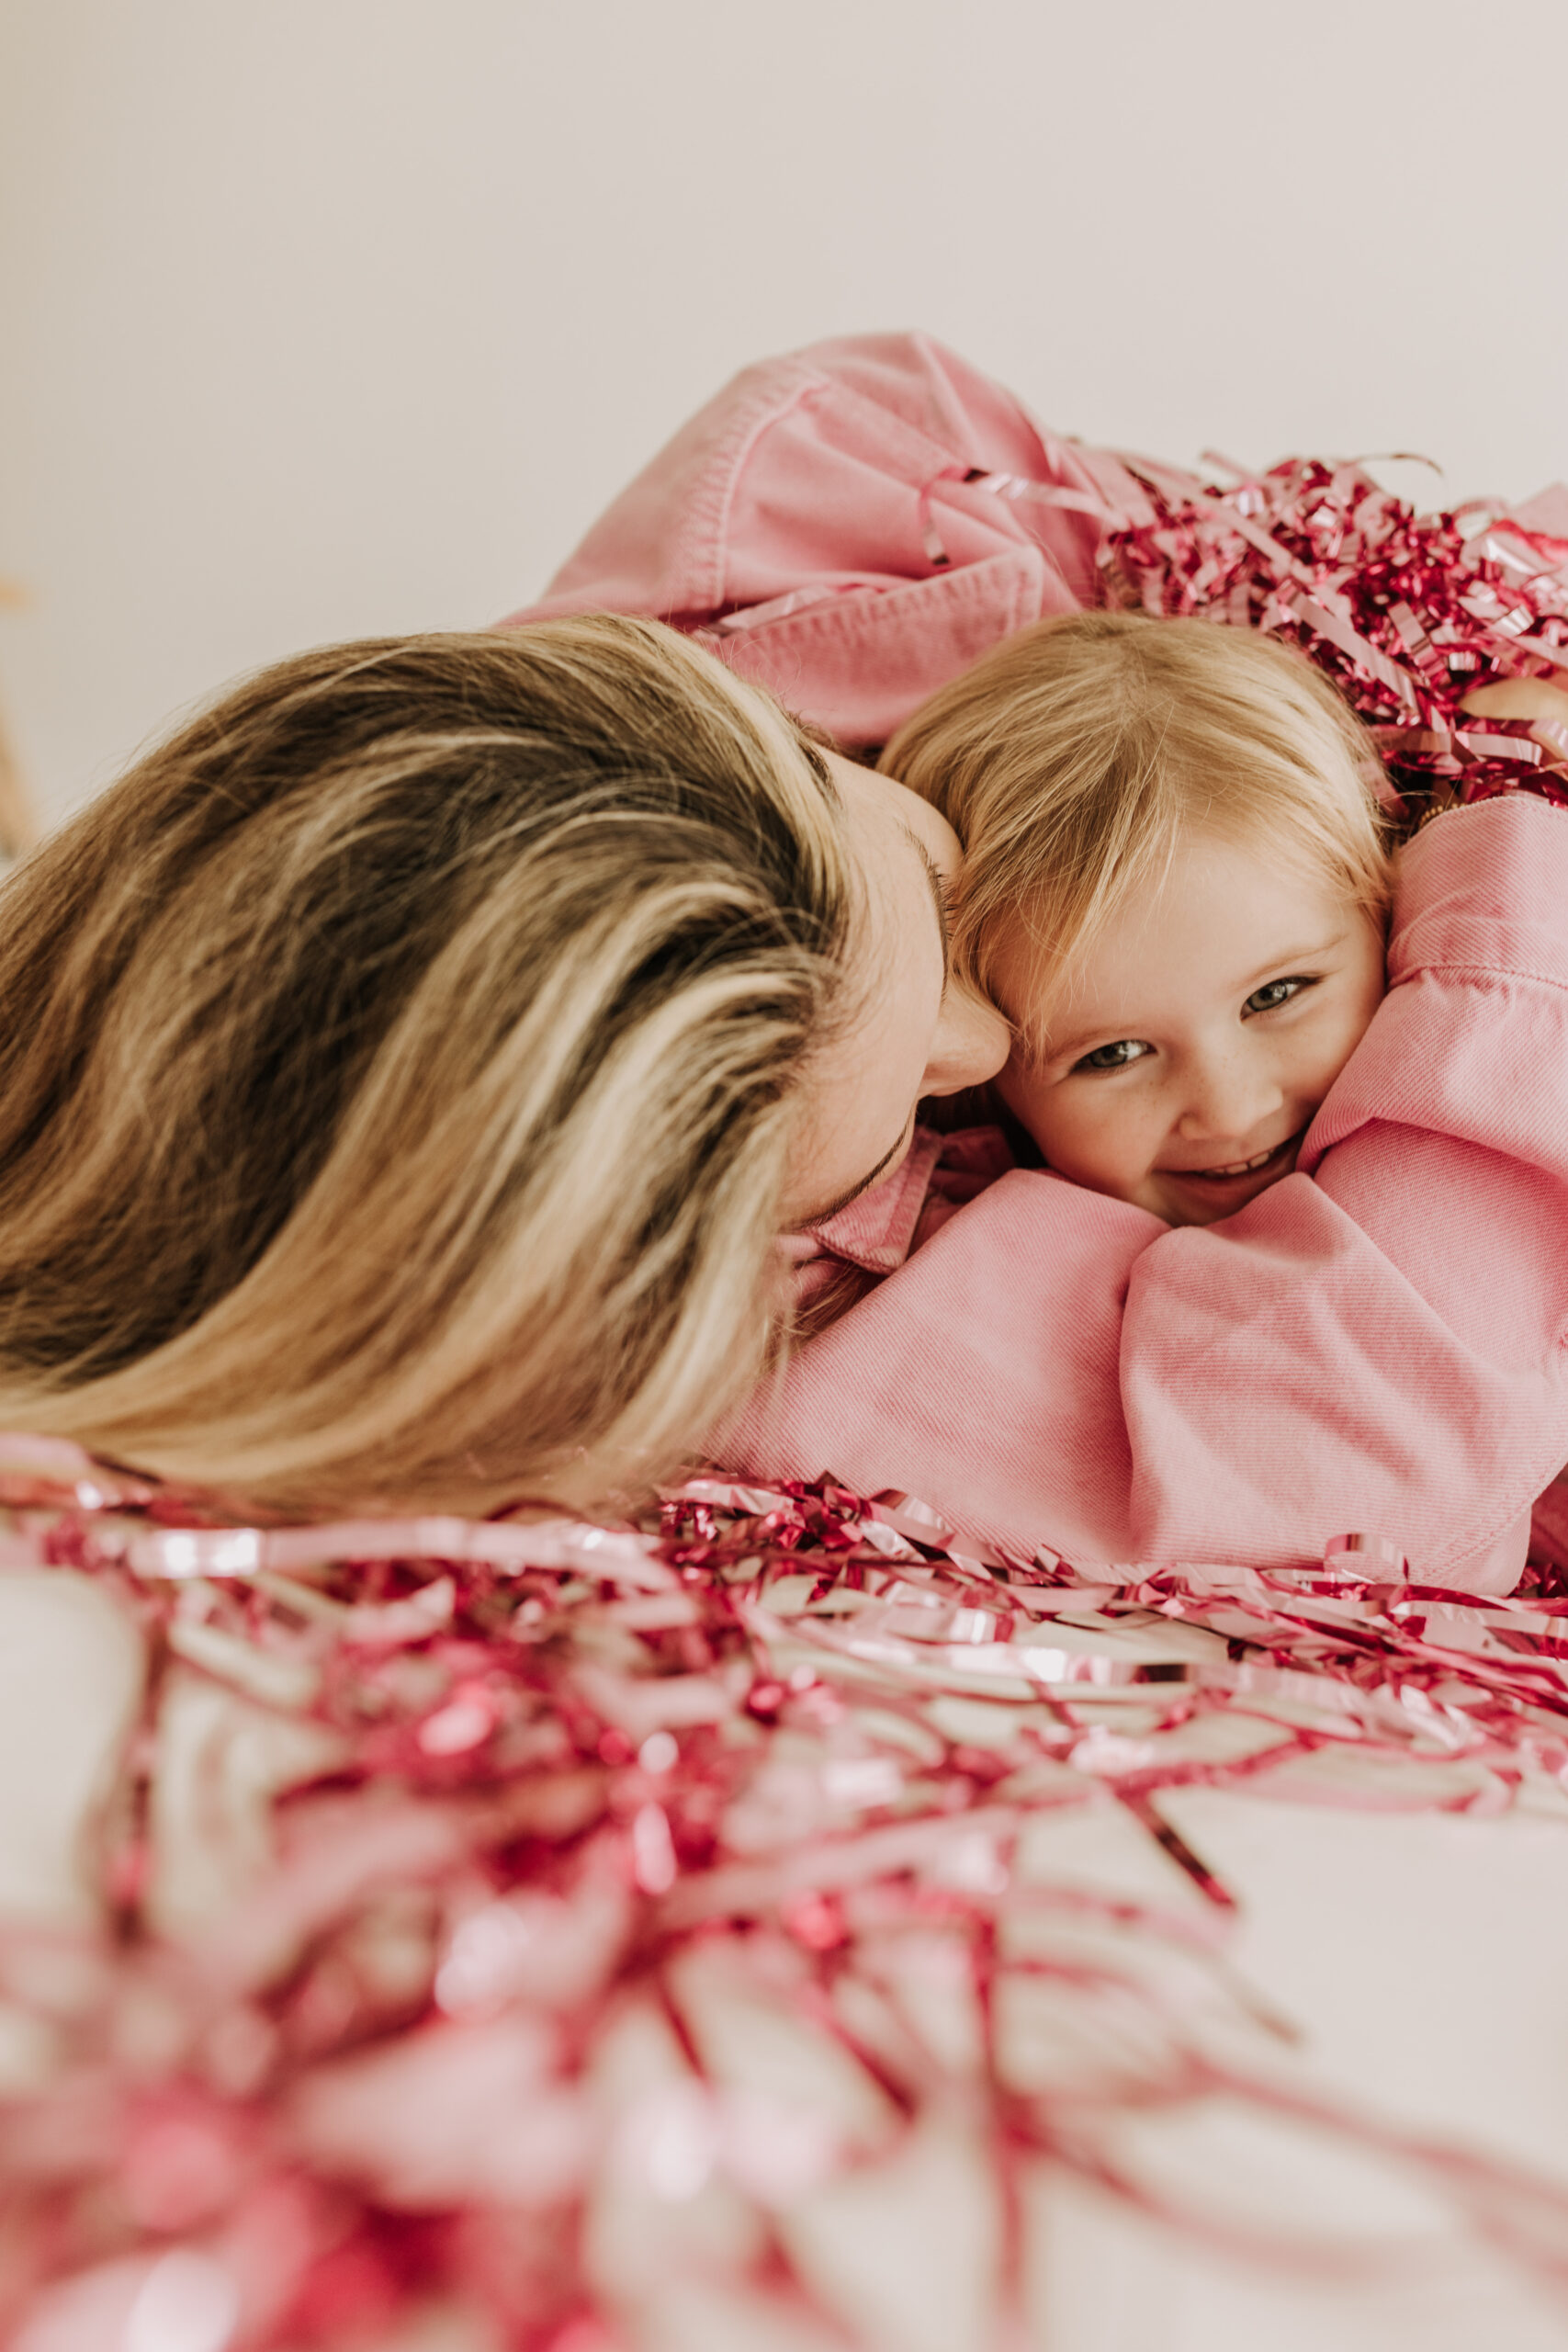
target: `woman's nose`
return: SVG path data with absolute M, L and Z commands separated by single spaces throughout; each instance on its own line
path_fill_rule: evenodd
M 1206 1057 L 1190 1076 L 1185 1105 L 1177 1122 L 1177 1131 L 1186 1142 L 1255 1145 L 1258 1131 L 1282 1106 L 1285 1095 L 1270 1068 L 1245 1053 Z
M 985 998 L 954 978 L 948 987 L 928 1062 L 921 1091 L 939 1096 L 984 1083 L 998 1072 L 1009 1057 L 1012 1037 L 1007 1019 Z

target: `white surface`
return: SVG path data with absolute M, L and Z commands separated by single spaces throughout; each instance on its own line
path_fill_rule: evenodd
M 1257 461 L 1290 449 L 1424 448 L 1446 462 L 1452 489 L 1524 494 L 1568 466 L 1568 14 L 1558 0 L 1523 0 L 1490 17 L 1456 0 L 1323 0 L 1311 13 L 1245 0 L 1066 6 L 1046 0 L 11 0 L 0 17 L 0 571 L 28 589 L 30 609 L 0 616 L 0 685 L 35 798 L 54 815 L 85 798 L 177 707 L 247 666 L 329 636 L 486 622 L 536 590 L 595 512 L 682 417 L 749 358 L 845 330 L 923 324 L 1010 381 L 1057 427 L 1187 458 L 1209 443 Z
M 1568 1825 L 1560 1817 L 1361 1814 L 1205 1790 L 1164 1797 L 1161 1806 L 1242 1904 L 1233 1957 L 1247 1982 L 1298 2030 L 1308 2077 L 1335 2098 L 1399 2129 L 1465 2145 L 1568 2182 L 1568 2019 L 1560 1993 L 1568 1963 Z M 1444 2233 L 1406 2274 L 1378 2281 L 1305 2278 L 1226 2260 L 1129 2213 L 1086 2184 L 1057 2176 L 1033 2207 L 1034 2314 L 1045 2352 L 1568 2352 L 1568 2309 L 1466 2237 Z M 1133 1895 L 1168 1902 L 1183 1883 L 1140 1833 L 1105 1806 L 1040 1840 L 1039 1862 Z M 1368 2169 L 1324 2148 L 1301 2176 L 1304 2220 L 1348 2199 L 1335 2224 L 1400 2230 L 1398 2169 Z M 1255 2176 L 1227 2165 L 1226 2140 L 1197 2124 L 1187 2132 L 1194 2183 L 1229 2183 L 1237 2202 L 1280 2176 L 1278 2153 L 1260 2141 Z
M 142 1647 L 124 1612 L 103 1589 L 84 1577 L 54 1571 L 0 1573 L 0 1917 L 60 1928 L 96 1919 L 101 1856 L 94 1848 L 95 1825 L 114 1787 L 120 1754 L 142 1686 Z

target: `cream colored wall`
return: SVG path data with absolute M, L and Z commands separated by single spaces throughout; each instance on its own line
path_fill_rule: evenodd
M 750 356 L 847 329 L 921 323 L 1005 378 L 1058 427 L 1183 457 L 1209 443 L 1257 460 L 1293 448 L 1431 450 L 1458 489 L 1523 493 L 1568 468 L 1568 13 L 1558 0 L 1518 0 L 1496 16 L 1460 0 L 11 0 L 0 16 L 0 191 L 6 365 L 0 375 L 0 571 L 27 585 L 30 607 L 0 616 L 0 684 L 34 795 L 54 815 L 83 799 L 175 707 L 247 665 L 331 635 L 485 621 L 535 592 L 592 514 L 679 419 Z

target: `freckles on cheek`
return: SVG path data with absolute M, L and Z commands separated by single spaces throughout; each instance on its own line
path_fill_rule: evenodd
M 1031 1127 L 1050 1166 L 1070 1180 L 1111 1197 L 1152 1205 L 1145 1197 L 1145 1187 L 1158 1180 L 1156 1165 L 1167 1132 L 1162 1119 L 1148 1116 L 1145 1107 L 1124 1097 L 1113 1102 L 1091 1087 L 1067 1087 Z
M 1362 1002 L 1338 1023 L 1334 1034 L 1325 1039 L 1316 1060 L 1316 1068 L 1306 1072 L 1303 1093 L 1312 1101 L 1314 1114 L 1365 1035 L 1382 995 L 1381 989 L 1374 994 L 1369 990 Z

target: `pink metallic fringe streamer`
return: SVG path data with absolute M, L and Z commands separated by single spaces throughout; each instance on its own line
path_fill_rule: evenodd
M 1109 514 L 1100 560 L 1109 599 L 1167 615 L 1192 615 L 1275 632 L 1301 645 L 1335 680 L 1371 731 L 1395 787 L 1393 814 L 1418 816 L 1435 801 L 1470 801 L 1520 786 L 1568 802 L 1568 734 L 1548 725 L 1549 745 L 1533 739 L 1528 723 L 1467 717 L 1460 703 L 1475 686 L 1504 679 L 1539 679 L 1568 689 L 1568 537 L 1540 526 L 1537 507 L 1568 535 L 1568 492 L 1554 491 L 1514 516 L 1482 503 L 1425 516 L 1382 489 L 1359 464 L 1292 458 L 1256 476 L 1216 458 L 1211 461 L 1235 480 L 1221 492 L 1178 469 L 1124 458 L 1146 495 L 1145 510 L 1132 517 Z
M 1293 1575 L 1192 1566 L 1093 1568 L 973 1556 L 914 1498 L 692 1479 L 644 1527 L 432 1520 L 268 1530 L 212 1525 L 178 1496 L 46 1442 L 0 1439 L 0 1564 L 81 1570 L 113 1592 L 146 1636 L 146 1709 L 99 1826 L 104 1928 L 0 1937 L 6 1997 L 47 2030 L 49 2064 L 5 2115 L 0 2312 L 8 2343 L 93 2352 L 148 2342 L 283 2352 L 393 2342 L 412 2315 L 445 2312 L 454 2345 L 577 2352 L 753 2340 L 768 2319 L 805 2347 L 896 2341 L 833 2217 L 940 2239 L 951 2217 L 923 2208 L 919 2167 L 940 2135 L 978 2211 L 974 2346 L 1025 2342 L 1030 2181 L 1063 2166 L 1219 2249 L 1300 2270 L 1396 2274 L 1419 2247 L 1319 2231 L 1290 2211 L 1245 2222 L 1139 2140 L 1149 2121 L 1225 2106 L 1396 2168 L 1471 2233 L 1568 2298 L 1568 2195 L 1561 2187 L 1335 2105 L 1286 2074 L 1289 2035 L 1226 1959 L 1233 1899 L 1161 1812 L 1168 1793 L 1193 1784 L 1327 1804 L 1492 1812 L 1568 1787 L 1568 1588 L 1550 1498 L 1526 1588 L 1493 1602 L 1423 1588 L 1374 1538 L 1338 1538 L 1322 1566 Z M 179 1678 L 231 1710 L 241 1746 L 271 1723 L 321 1743 L 276 1787 L 266 1851 L 236 1897 L 180 1932 L 155 1923 L 172 1825 L 166 1716 Z M 1055 1881 L 1028 1851 L 1032 1828 L 1093 1804 L 1136 1821 L 1173 1864 L 1168 1903 L 1134 1903 Z

